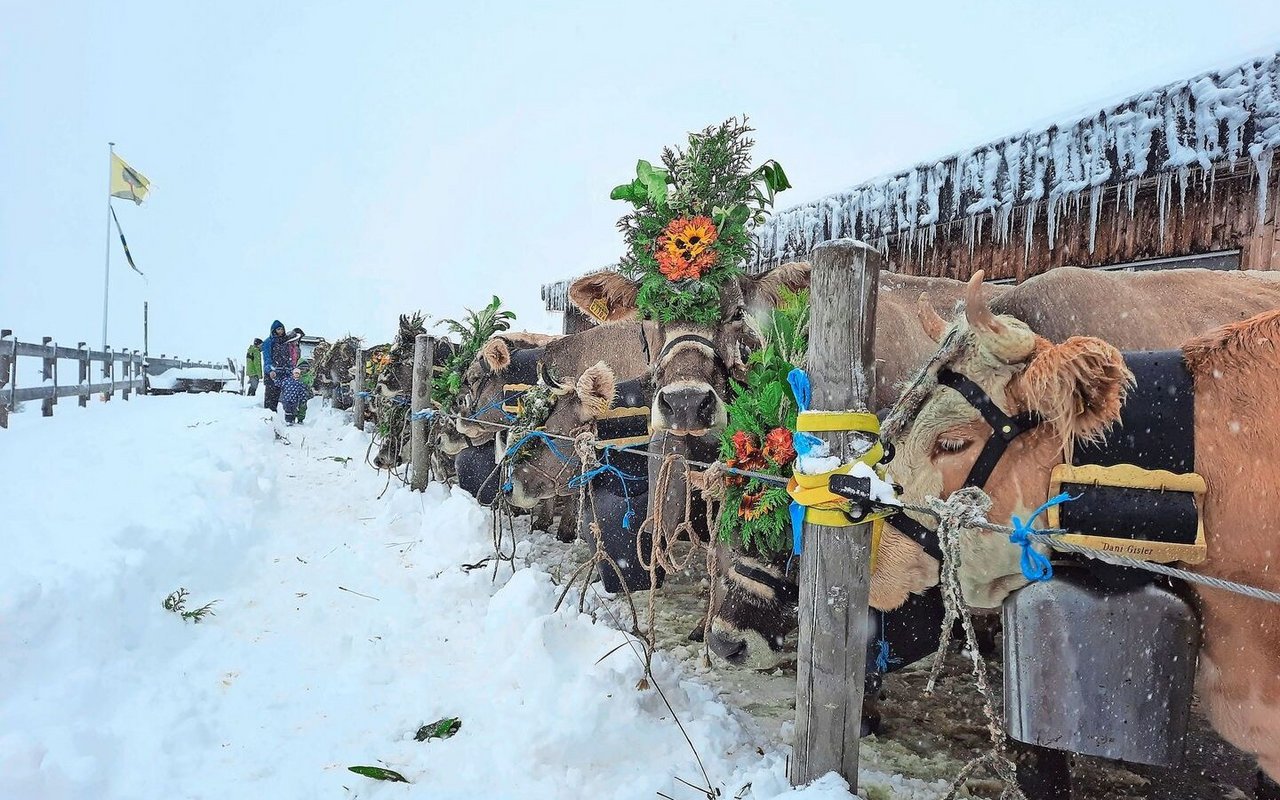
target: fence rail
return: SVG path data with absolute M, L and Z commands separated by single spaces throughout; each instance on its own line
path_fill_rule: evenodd
M 51 416 L 59 398 L 77 396 L 81 407 L 87 406 L 91 395 L 98 394 L 109 400 L 119 391 L 123 399 L 128 400 L 132 392 L 149 393 L 148 376 L 156 375 L 173 368 L 199 367 L 217 369 L 218 365 L 162 355 L 158 358 L 127 349 L 117 350 L 108 346 L 103 350 L 90 350 L 85 342 L 79 342 L 76 347 L 59 346 L 51 337 L 43 337 L 40 344 L 17 341 L 11 329 L 0 329 L 0 428 L 8 428 L 8 415 L 19 403 L 42 400 L 42 416 Z M 30 385 L 20 385 L 20 358 L 41 359 L 40 380 Z M 60 361 L 76 362 L 74 379 L 63 380 L 60 375 Z M 94 364 L 101 364 L 101 373 L 95 381 L 92 376 Z

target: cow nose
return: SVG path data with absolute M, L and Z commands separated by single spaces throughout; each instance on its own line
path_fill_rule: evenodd
M 710 388 L 690 387 L 674 388 L 659 391 L 658 398 L 659 411 L 669 427 L 679 430 L 696 430 L 705 429 L 713 426 L 716 404 L 716 396 Z

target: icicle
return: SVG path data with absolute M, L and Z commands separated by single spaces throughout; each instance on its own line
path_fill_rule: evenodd
M 1100 207 L 1103 201 L 1103 187 L 1099 186 L 1095 186 L 1090 190 L 1089 213 L 1089 238 L 1088 251 L 1091 255 L 1095 251 L 1096 233 Z
M 1172 186 L 1173 173 L 1165 173 L 1157 176 L 1156 180 L 1157 200 L 1159 223 L 1159 245 L 1163 251 L 1165 241 L 1165 232 L 1167 214 Z
M 1034 222 L 1038 214 L 1038 209 L 1040 204 L 1040 200 L 1031 200 L 1026 207 L 1024 222 L 1024 265 L 1027 263 L 1032 243 Z
M 1258 154 L 1255 160 L 1258 184 L 1257 193 L 1257 224 L 1262 225 L 1265 219 L 1270 179 L 1274 150 L 1268 149 Z

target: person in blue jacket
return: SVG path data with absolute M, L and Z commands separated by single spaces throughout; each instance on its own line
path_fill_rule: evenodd
M 302 381 L 302 371 L 295 366 L 290 373 L 286 373 L 285 377 L 278 381 L 280 388 L 280 398 L 284 407 L 286 425 L 292 425 L 296 422 L 301 423 L 305 416 L 306 402 L 312 396 L 312 392 Z
M 280 396 L 280 382 L 291 373 L 294 365 L 286 331 L 282 322 L 275 320 L 272 324 L 270 334 L 261 344 L 265 389 L 264 408 L 277 412 Z

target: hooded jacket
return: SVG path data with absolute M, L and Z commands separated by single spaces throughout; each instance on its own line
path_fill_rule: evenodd
M 263 360 L 262 356 L 261 345 L 251 345 L 246 352 L 246 375 L 249 377 L 263 377 Z
M 289 374 L 294 366 L 287 340 L 289 335 L 275 335 L 275 329 L 284 327 L 280 320 L 274 320 L 268 337 L 264 339 L 261 349 L 263 357 L 263 368 L 268 374 L 272 371 L 285 374 Z M 284 376 L 278 373 L 277 378 L 281 378 Z

